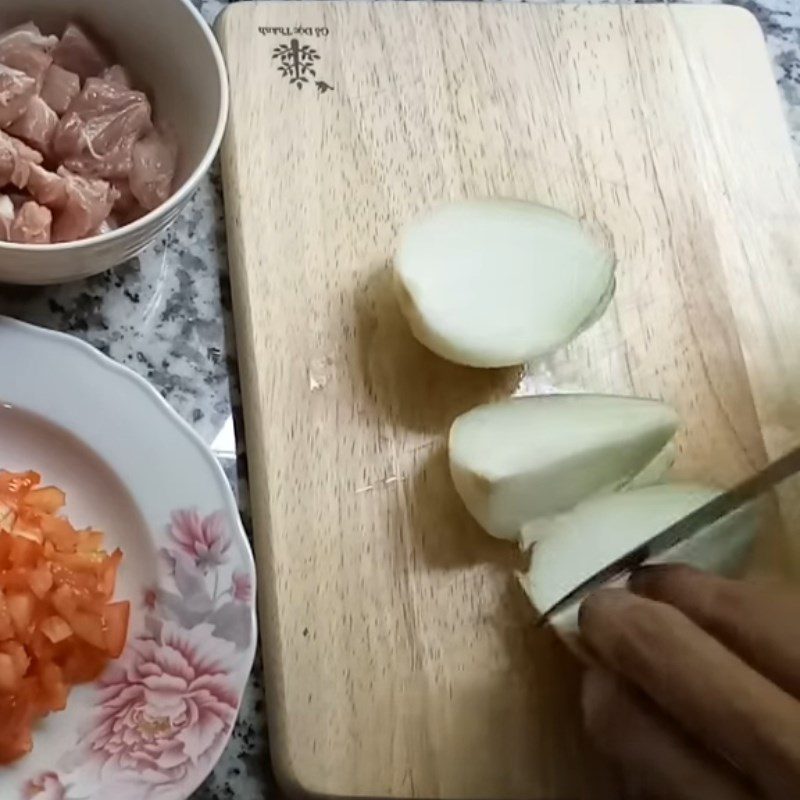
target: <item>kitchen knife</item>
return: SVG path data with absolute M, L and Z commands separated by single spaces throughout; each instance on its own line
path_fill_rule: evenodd
M 731 513 L 792 475 L 800 471 L 800 448 L 799 446 L 733 488 L 716 496 L 706 503 L 673 523 L 646 542 L 631 550 L 581 583 L 546 611 L 539 620 L 538 625 L 542 626 L 554 615 L 587 595 L 597 588 L 631 571 L 644 562 L 667 551 L 701 531 L 709 525 Z

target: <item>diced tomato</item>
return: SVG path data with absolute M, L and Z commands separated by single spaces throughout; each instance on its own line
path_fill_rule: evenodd
M 0 494 L 18 497 L 26 493 L 34 486 L 41 482 L 41 477 L 36 471 L 29 471 L 18 473 L 10 472 L 4 470 L 0 472 Z
M 127 638 L 130 612 L 130 603 L 125 601 L 110 604 L 106 606 L 104 616 L 105 625 L 106 649 L 111 658 L 118 658 L 124 650 Z
M 13 762 L 31 749 L 31 727 L 39 717 L 65 708 L 71 685 L 97 679 L 111 659 L 119 656 L 125 648 L 131 607 L 128 602 L 111 603 L 122 554 L 118 549 L 110 555 L 103 549 L 103 533 L 90 529 L 76 531 L 66 518 L 54 515 L 66 502 L 62 491 L 54 487 L 39 487 L 40 477 L 35 472 L 16 473 L 0 472 L 0 763 Z
M 2 532 L 4 533 L 0 533 L 0 569 L 7 567 L 9 564 L 8 559 L 13 541 L 13 537 L 8 533 Z
M 28 492 L 24 500 L 24 505 L 38 510 L 47 514 L 53 514 L 64 506 L 66 501 L 65 495 L 63 491 L 53 486 L 47 486 L 34 489 Z
M 29 540 L 37 545 L 41 545 L 43 542 L 43 535 L 37 527 L 28 527 L 18 519 L 12 530 L 12 535 L 21 538 Z
M 117 572 L 123 555 L 121 550 L 117 549 L 105 560 L 103 565 L 99 583 L 100 590 L 107 600 L 114 595 Z
M 77 611 L 78 607 L 78 602 L 76 593 L 74 589 L 66 585 L 61 585 L 51 593 L 50 599 L 53 607 L 62 617 L 67 618 Z
M 69 522 L 65 518 L 48 515 L 44 515 L 41 521 L 41 528 L 45 539 L 53 544 L 56 551 L 69 553 L 75 551 L 77 543 L 76 538 L 76 532 Z
M 40 630 L 36 630 L 31 638 L 30 642 L 27 646 L 34 657 L 41 663 L 53 661 L 57 653 L 57 648 Z
M 12 536 L 27 539 L 37 544 L 42 545 L 44 538 L 41 528 L 39 515 L 23 509 L 17 517 L 11 529 Z
M 4 653 L 10 656 L 14 664 L 15 669 L 20 678 L 24 676 L 30 665 L 30 658 L 27 653 L 24 646 L 20 643 L 15 641 L 7 641 L 5 642 L 0 642 L 0 653 Z
M 46 596 L 53 586 L 54 580 L 53 575 L 47 563 L 42 560 L 34 570 L 30 571 L 26 576 L 29 587 L 39 600 L 43 600 Z
M 0 694 L 0 763 L 7 764 L 27 754 L 32 748 L 31 726 L 33 721 L 34 708 L 29 693 L 24 691 L 16 694 Z
M 98 582 L 96 577 L 87 573 L 79 573 L 65 566 L 58 562 L 50 562 L 50 570 L 53 577 L 54 585 L 57 587 L 65 586 L 75 590 L 81 590 L 89 592 L 98 588 Z
M 0 531 L 9 532 L 13 529 L 17 519 L 17 514 L 14 507 L 4 502 L 0 501 Z
M 11 639 L 14 635 L 14 631 L 5 595 L 0 590 L 0 641 Z
M 77 639 L 73 639 L 74 644 L 61 662 L 65 679 L 71 684 L 77 684 L 96 680 L 103 672 L 108 662 L 107 654 Z
M 104 620 L 102 616 L 90 612 L 80 611 L 76 611 L 65 617 L 76 635 L 88 643 L 100 650 L 107 651 L 107 645 Z
M 29 570 L 19 567 L 14 567 L 0 572 L 0 587 L 4 590 L 16 590 L 20 591 L 29 588 L 29 583 L 28 578 L 29 574 Z
M 48 663 L 41 666 L 39 673 L 39 678 L 45 706 L 47 712 L 63 710 L 66 706 L 68 694 L 68 687 L 65 682 L 61 668 L 53 663 Z
M 39 625 L 39 628 L 42 632 L 52 643 L 56 644 L 72 636 L 73 631 L 69 624 L 61 617 L 57 615 L 53 615 L 44 619 Z
M 21 677 L 18 672 L 11 656 L 5 653 L 0 652 L 0 692 L 10 693 L 16 691 L 19 687 L 21 683 Z
M 57 552 L 53 556 L 54 562 L 60 564 L 73 571 L 90 573 L 94 575 L 99 575 L 103 568 L 106 557 L 102 552 L 76 553 Z
M 9 555 L 9 561 L 12 566 L 21 567 L 35 567 L 36 564 L 43 551 L 39 544 L 28 539 L 15 536 L 14 535 Z
M 99 552 L 103 549 L 104 533 L 89 529 L 77 531 L 77 540 L 76 549 L 78 553 Z
M 64 585 L 52 592 L 50 600 L 53 608 L 63 617 L 69 621 L 71 616 L 77 612 L 85 612 L 95 616 L 102 617 L 107 601 L 99 592 L 79 587 L 73 587 Z
M 36 599 L 31 593 L 10 592 L 6 594 L 6 601 L 8 610 L 16 636 L 26 642 L 32 633 L 32 628 Z

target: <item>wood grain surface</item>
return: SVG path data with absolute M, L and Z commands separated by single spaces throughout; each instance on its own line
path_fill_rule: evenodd
M 800 186 L 762 37 L 755 19 L 740 9 L 671 6 L 547 7 L 518 4 L 239 3 L 224 14 L 219 30 L 231 73 L 232 112 L 222 157 L 258 563 L 270 733 L 276 770 L 290 791 L 338 796 L 571 799 L 619 798 L 617 783 L 587 746 L 580 730 L 575 663 L 547 631 L 538 631 L 512 572 L 525 564 L 512 546 L 488 538 L 469 518 L 449 484 L 444 438 L 454 416 L 478 403 L 517 392 L 582 389 L 665 398 L 682 414 L 677 475 L 729 485 L 800 440 Z M 442 362 L 413 341 L 390 292 L 389 268 L 399 229 L 409 220 L 442 199 L 498 195 L 533 199 L 574 213 L 614 248 L 619 260 L 617 297 L 600 322 L 554 357 L 523 370 L 477 371 Z M 789 487 L 781 497 L 784 522 L 760 543 L 757 570 L 793 575 L 798 563 L 800 496 Z M 316 74 L 297 69 L 292 41 Z

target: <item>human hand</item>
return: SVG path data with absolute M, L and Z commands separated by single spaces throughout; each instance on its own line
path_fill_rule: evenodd
M 668 800 L 791 800 L 800 797 L 800 593 L 786 587 L 725 579 L 679 565 L 644 567 L 631 578 L 630 589 L 600 589 L 584 601 L 580 614 L 580 632 L 596 661 L 583 678 L 584 723 L 594 744 L 621 767 L 631 796 Z

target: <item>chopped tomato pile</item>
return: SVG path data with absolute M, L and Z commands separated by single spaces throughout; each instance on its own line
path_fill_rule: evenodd
M 0 470 L 0 763 L 8 763 L 28 753 L 32 747 L 31 728 L 40 717 L 65 708 L 71 686 L 96 679 L 110 660 L 121 655 L 126 643 L 130 607 L 128 602 L 112 602 L 122 552 L 118 549 L 109 555 L 103 548 L 103 534 L 93 529 L 75 530 L 65 517 L 56 514 L 65 504 L 65 493 L 53 486 L 40 486 L 41 478 L 36 472 L 14 473 Z

